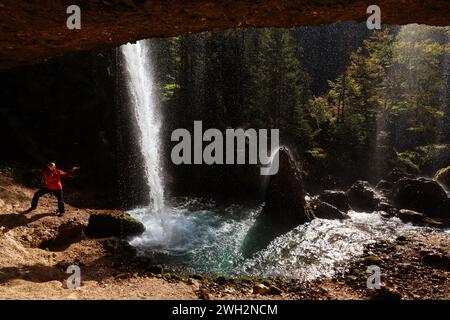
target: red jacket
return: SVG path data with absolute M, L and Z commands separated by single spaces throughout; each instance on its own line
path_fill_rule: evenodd
M 43 175 L 45 180 L 47 189 L 52 190 L 62 190 L 62 188 L 61 177 L 65 177 L 65 176 L 69 177 L 73 175 L 73 170 L 71 170 L 67 172 L 65 172 L 56 168 L 53 170 L 44 169 Z

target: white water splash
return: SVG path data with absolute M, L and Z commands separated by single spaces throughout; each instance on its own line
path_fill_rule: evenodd
M 137 209 L 130 213 L 145 224 L 147 229 L 143 235 L 130 241 L 141 254 L 152 258 L 155 264 L 164 264 L 172 270 L 185 272 L 223 274 L 234 276 L 281 276 L 305 280 L 312 280 L 322 276 L 330 277 L 353 259 L 363 254 L 366 245 L 381 240 L 393 241 L 399 235 L 410 232 L 431 233 L 432 229 L 405 224 L 398 218 L 385 218 L 378 212 L 369 213 L 349 212 L 350 219 L 340 220 L 315 219 L 299 226 L 275 239 L 265 248 L 250 258 L 245 257 L 242 250 L 242 243 L 263 206 L 247 207 L 243 206 L 219 207 L 213 205 L 200 209 L 179 207 L 169 208 L 170 214 L 166 222 L 166 229 L 170 231 L 163 235 L 160 223 L 153 215 L 146 214 L 145 210 Z
M 121 46 L 121 51 L 125 61 L 125 66 L 127 77 L 127 84 L 130 100 L 138 127 L 139 131 L 139 139 L 140 149 L 144 159 L 145 173 L 146 179 L 150 194 L 150 204 L 152 211 L 161 217 L 164 210 L 164 188 L 161 169 L 161 161 L 160 128 L 161 120 L 158 110 L 154 93 L 154 82 L 150 60 L 150 51 L 148 48 L 147 41 L 139 41 L 134 44 L 128 44 Z

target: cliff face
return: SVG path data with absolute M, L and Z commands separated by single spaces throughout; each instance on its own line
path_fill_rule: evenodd
M 171 0 L 80 0 L 76 2 L 81 7 L 81 30 L 70 30 L 66 29 L 67 8 L 73 2 L 64 0 L 42 0 L 38 1 L 14 0 L 3 0 L 0 4 L 0 69 L 42 61 L 49 57 L 56 56 L 75 51 L 117 46 L 127 42 L 152 37 L 164 37 L 210 30 L 223 30 L 229 28 L 254 27 L 288 27 L 327 24 L 348 20 L 363 21 L 367 19 L 366 9 L 369 3 L 364 0 L 341 1 L 337 0 L 262 0 L 258 1 L 242 0 L 231 1 L 223 0 L 203 0 L 193 1 Z M 395 24 L 422 23 L 432 25 L 448 25 L 448 18 L 445 12 L 450 12 L 450 2 L 443 0 L 424 1 L 420 0 L 379 0 L 383 24 Z

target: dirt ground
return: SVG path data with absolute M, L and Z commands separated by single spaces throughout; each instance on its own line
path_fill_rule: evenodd
M 208 278 L 199 275 L 193 280 L 191 276 L 167 274 L 144 268 L 138 262 L 128 261 L 110 250 L 105 239 L 90 239 L 86 237 L 71 236 L 69 231 L 86 227 L 92 209 L 80 209 L 67 205 L 66 215 L 60 219 L 55 214 L 57 200 L 48 195 L 42 198 L 38 209 L 27 215 L 20 213 L 28 208 L 34 190 L 18 185 L 8 173 L 0 172 L 0 299 L 188 299 L 449 299 L 449 285 L 450 273 L 449 264 L 450 234 L 443 232 L 428 235 L 410 234 L 399 237 L 390 242 L 380 242 L 368 247 L 364 256 L 347 266 L 346 271 L 330 279 L 320 279 L 306 284 L 293 279 L 233 279 L 225 277 Z M 384 272 L 382 290 L 369 290 L 366 286 L 368 264 L 379 264 Z M 81 287 L 75 290 L 67 288 L 67 279 L 71 276 L 65 272 L 70 265 L 78 265 L 81 271 Z M 265 283 L 271 291 L 254 295 L 254 285 Z M 66 241 L 61 244 L 54 241 L 63 234 Z M 55 242 L 59 245 L 48 245 Z

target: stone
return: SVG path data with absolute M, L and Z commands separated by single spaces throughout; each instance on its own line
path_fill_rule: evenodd
M 379 211 L 383 212 L 387 214 L 387 216 L 394 216 L 397 212 L 397 210 L 393 205 L 386 201 L 382 201 L 378 203 L 377 206 L 376 210 Z
M 391 182 L 383 179 L 379 181 L 375 188 L 375 189 L 379 191 L 383 194 L 385 195 L 389 195 L 392 191 L 393 185 L 393 183 Z
M 281 289 L 273 285 L 272 285 L 268 287 L 270 288 L 269 289 L 268 294 L 273 295 L 280 295 L 284 292 Z
M 147 267 L 147 271 L 148 271 L 154 274 L 163 274 L 163 272 L 164 270 L 162 265 L 151 265 Z
M 394 204 L 399 208 L 413 210 L 433 217 L 450 218 L 450 209 L 448 197 L 444 189 L 434 180 L 426 178 L 402 178 L 397 182 L 394 194 Z
M 126 238 L 142 234 L 145 230 L 144 225 L 127 214 L 119 211 L 111 211 L 109 212 L 90 214 L 88 225 L 86 229 L 86 234 L 92 238 L 102 238 L 111 237 Z
M 305 195 L 301 173 L 287 148 L 282 147 L 278 150 L 279 158 L 279 169 L 278 173 L 270 177 L 269 185 L 266 192 L 265 203 L 263 210 L 266 214 L 282 220 L 288 225 L 295 226 L 299 224 L 311 220 L 304 215 Z
M 450 254 L 444 254 L 436 252 L 430 252 L 423 255 L 422 256 L 422 261 L 427 264 L 430 265 L 450 270 Z
M 253 294 L 257 294 L 264 295 L 268 293 L 269 293 L 269 287 L 268 287 L 263 284 L 257 284 L 253 286 Z
M 348 197 L 350 206 L 354 211 L 372 212 L 376 210 L 379 202 L 379 198 L 374 190 L 367 181 L 363 181 L 359 180 L 354 183 L 347 191 L 346 193 Z
M 243 254 L 248 257 L 267 246 L 272 240 L 280 235 L 288 232 L 299 225 L 313 219 L 309 212 L 305 211 L 305 195 L 301 173 L 287 148 L 282 147 L 277 151 L 279 154 L 279 169 L 277 174 L 271 176 L 266 192 L 264 207 L 256 219 L 255 223 L 250 229 L 244 240 L 243 247 Z
M 343 191 L 329 190 L 325 190 L 319 195 L 319 199 L 324 202 L 325 202 L 335 207 L 341 211 L 347 213 L 350 209 L 349 202 L 347 194 Z
M 199 298 L 199 299 L 204 300 L 210 300 L 210 296 L 209 293 L 206 288 L 200 288 L 197 293 Z
M 405 222 L 423 223 L 425 220 L 425 216 L 421 213 L 411 210 L 404 209 L 400 209 L 398 212 L 398 215 L 401 220 Z
M 190 285 L 194 285 L 193 286 L 198 288 L 200 284 L 199 283 L 198 281 L 192 278 L 189 278 L 187 283 Z
M 233 288 L 227 287 L 223 290 L 223 293 L 227 294 L 231 294 L 235 293 L 235 290 Z
M 194 274 L 190 277 L 196 280 L 204 280 L 204 277 L 201 275 L 198 274 Z
M 402 221 L 406 222 L 410 222 L 414 224 L 421 225 L 427 225 L 433 227 L 441 228 L 446 226 L 448 225 L 442 221 L 444 220 L 437 220 L 430 218 L 423 214 L 422 213 L 411 210 L 405 209 L 402 209 L 398 210 L 397 215 Z
M 223 276 L 220 276 L 216 278 L 215 281 L 217 284 L 221 285 L 225 285 L 228 281 L 228 279 L 227 278 Z
M 315 200 L 314 200 L 310 203 L 310 207 L 313 213 L 313 214 L 316 218 L 327 219 L 345 219 L 349 218 L 347 214 L 341 211 L 337 208 L 330 204 L 317 199 Z

